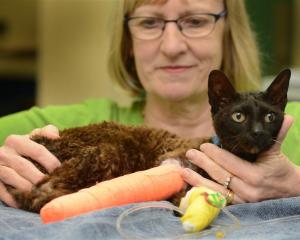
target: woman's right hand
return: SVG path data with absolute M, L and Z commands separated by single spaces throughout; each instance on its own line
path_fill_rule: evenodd
M 17 207 L 17 205 L 11 194 L 7 191 L 6 184 L 14 188 L 24 191 L 28 191 L 44 177 L 44 174 L 36 168 L 34 164 L 25 158 L 26 157 L 30 158 L 44 167 L 49 173 L 51 172 L 60 165 L 60 161 L 42 145 L 38 144 L 29 138 L 34 135 L 39 135 L 51 138 L 59 138 L 59 132 L 57 128 L 51 124 L 42 128 L 35 129 L 28 135 L 11 135 L 6 138 L 4 145 L 0 147 L 0 199 L 8 205 L 12 207 Z

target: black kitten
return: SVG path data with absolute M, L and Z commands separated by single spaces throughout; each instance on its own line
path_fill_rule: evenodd
M 209 78 L 209 85 L 208 89 L 209 99 L 213 120 L 215 130 L 221 141 L 223 148 L 228 150 L 238 156 L 249 161 L 254 161 L 259 153 L 268 149 L 273 145 L 276 140 L 277 135 L 280 129 L 284 116 L 284 111 L 287 101 L 287 93 L 291 74 L 290 70 L 286 69 L 279 74 L 271 84 L 266 91 L 257 93 L 237 93 L 225 75 L 219 71 L 212 71 Z

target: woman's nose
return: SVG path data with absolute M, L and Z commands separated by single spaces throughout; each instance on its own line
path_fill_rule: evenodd
M 176 23 L 172 22 L 169 22 L 169 23 L 165 25 L 165 28 L 162 36 L 161 45 L 161 50 L 166 56 L 174 58 L 175 57 L 184 53 L 187 49 L 186 39 L 182 34 Z

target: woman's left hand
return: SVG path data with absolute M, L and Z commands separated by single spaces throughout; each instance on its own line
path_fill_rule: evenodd
M 186 155 L 189 160 L 193 163 L 206 171 L 214 181 L 205 178 L 190 169 L 184 169 L 183 176 L 186 182 L 194 186 L 204 185 L 214 190 L 222 193 L 227 196 L 230 189 L 233 193 L 233 199 L 232 203 L 255 202 L 269 199 L 296 196 L 300 196 L 300 168 L 291 162 L 281 151 L 281 145 L 293 121 L 291 116 L 286 115 L 276 142 L 271 149 L 261 154 L 254 164 L 241 159 L 227 151 L 220 148 L 212 144 L 208 143 L 201 145 L 200 151 L 193 149 L 189 150 Z M 230 183 L 226 188 L 226 181 Z

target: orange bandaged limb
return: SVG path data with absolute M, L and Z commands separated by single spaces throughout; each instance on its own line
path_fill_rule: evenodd
M 161 166 L 149 169 L 150 170 L 141 171 L 126 175 L 106 181 L 101 182 L 92 187 L 83 189 L 75 193 L 62 196 L 55 199 L 46 204 L 41 210 L 40 213 L 41 218 L 44 223 L 48 223 L 62 220 L 95 210 L 132 203 L 151 201 L 157 201 L 166 199 L 182 189 L 185 184 L 180 173 L 181 168 L 178 165 L 167 164 Z

